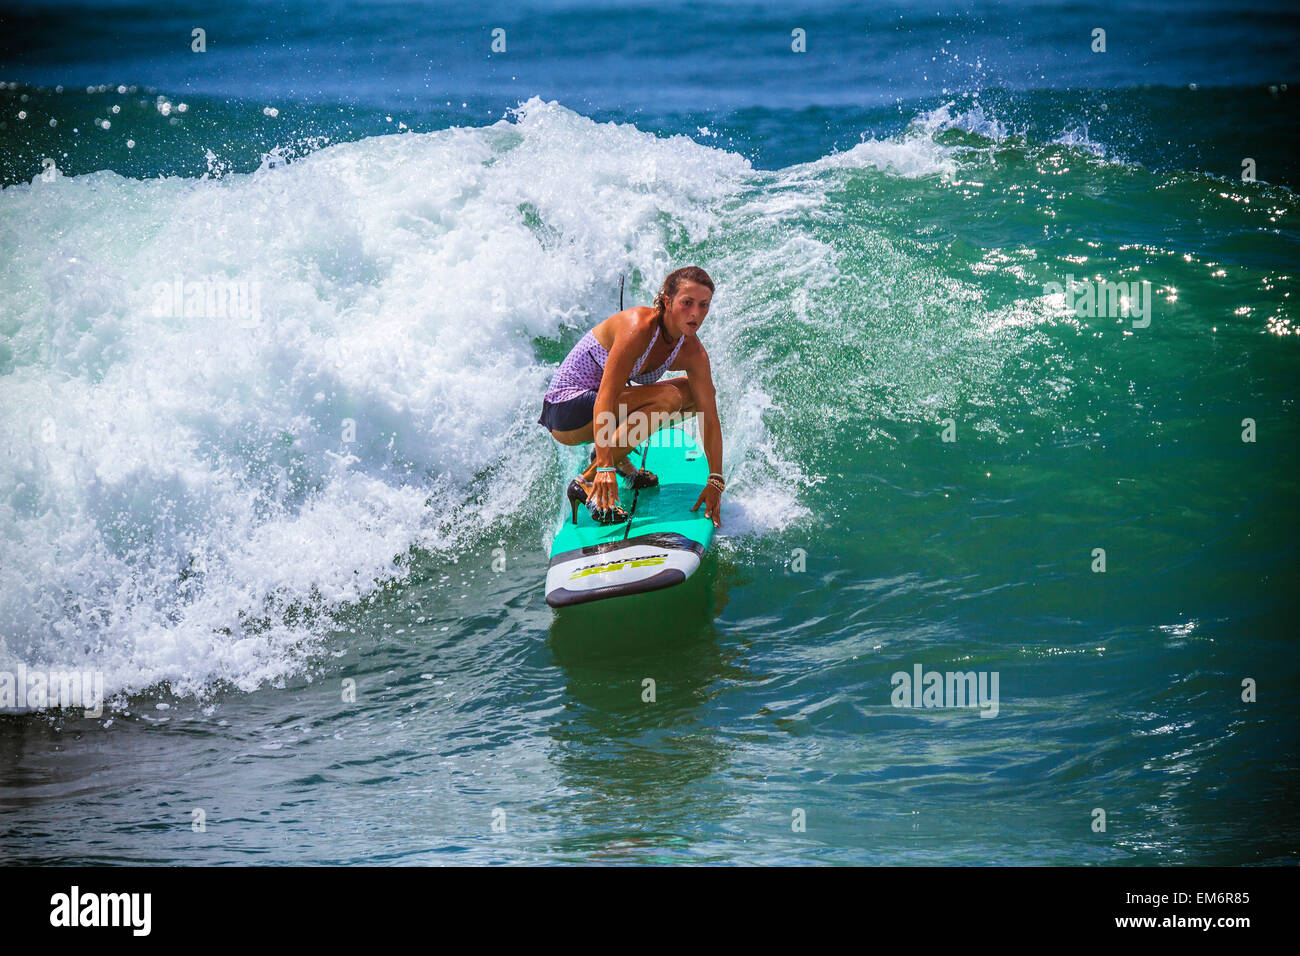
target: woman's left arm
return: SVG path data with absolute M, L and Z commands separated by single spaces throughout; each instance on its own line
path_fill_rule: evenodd
M 707 352 L 697 338 L 693 348 L 683 349 L 689 355 L 681 356 L 680 365 L 686 370 L 693 403 L 699 422 L 699 431 L 711 474 L 722 475 L 723 446 L 720 422 L 716 405 L 716 395 Z M 705 504 L 706 516 L 713 520 L 715 527 L 720 525 L 720 490 L 712 484 L 706 484 L 692 511 L 696 511 L 701 503 Z

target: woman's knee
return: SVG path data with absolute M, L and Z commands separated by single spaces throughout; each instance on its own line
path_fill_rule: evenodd
M 674 410 L 683 413 L 693 412 L 694 408 L 693 394 L 690 388 L 689 382 L 686 376 L 682 376 L 673 380 L 674 390 L 676 391 L 678 400 L 678 407 Z
M 640 417 L 677 411 L 681 403 L 680 391 L 670 383 L 665 383 L 661 385 L 645 386 L 638 386 L 649 394 L 634 405 L 626 416 L 626 420 L 633 420 Z
M 674 416 L 684 411 L 687 406 L 689 393 L 677 386 L 671 384 L 658 395 L 652 409 L 655 414 L 661 416 Z

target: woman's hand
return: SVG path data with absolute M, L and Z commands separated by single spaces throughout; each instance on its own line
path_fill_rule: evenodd
M 696 511 L 701 503 L 705 503 L 706 509 L 706 516 L 712 519 L 716 528 L 720 525 L 720 506 L 721 492 L 716 485 L 710 483 L 705 486 L 691 512 Z
M 603 509 L 618 507 L 618 486 L 614 471 L 601 472 L 597 471 L 593 483 L 593 489 L 591 499 L 595 507 Z

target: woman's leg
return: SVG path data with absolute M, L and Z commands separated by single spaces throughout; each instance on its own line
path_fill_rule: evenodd
M 692 401 L 687 375 L 649 385 L 634 385 L 626 387 L 615 401 L 615 416 L 624 410 L 627 414 L 619 419 L 617 429 L 607 436 L 608 428 L 602 429 L 602 439 L 607 439 L 613 451 L 613 463 L 617 468 L 633 449 L 643 442 L 656 422 L 652 415 L 691 414 L 696 410 Z M 594 442 L 596 423 L 593 421 L 578 429 L 567 431 L 552 430 L 553 437 L 562 444 L 575 445 Z M 591 462 L 581 476 L 586 483 L 594 478 L 596 463 Z

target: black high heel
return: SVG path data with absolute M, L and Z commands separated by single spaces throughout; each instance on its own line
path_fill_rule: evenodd
M 586 504 L 593 520 L 602 525 L 621 523 L 629 520 L 629 516 L 626 511 L 617 505 L 604 509 L 597 508 L 589 501 L 587 492 L 582 486 L 579 480 L 575 478 L 570 483 L 566 492 L 567 497 L 572 507 L 572 523 L 576 524 L 577 507 L 581 503 Z
M 566 492 L 568 500 L 572 507 L 572 523 L 576 525 L 576 520 L 578 505 L 587 501 L 587 494 L 575 477 L 570 483 Z

